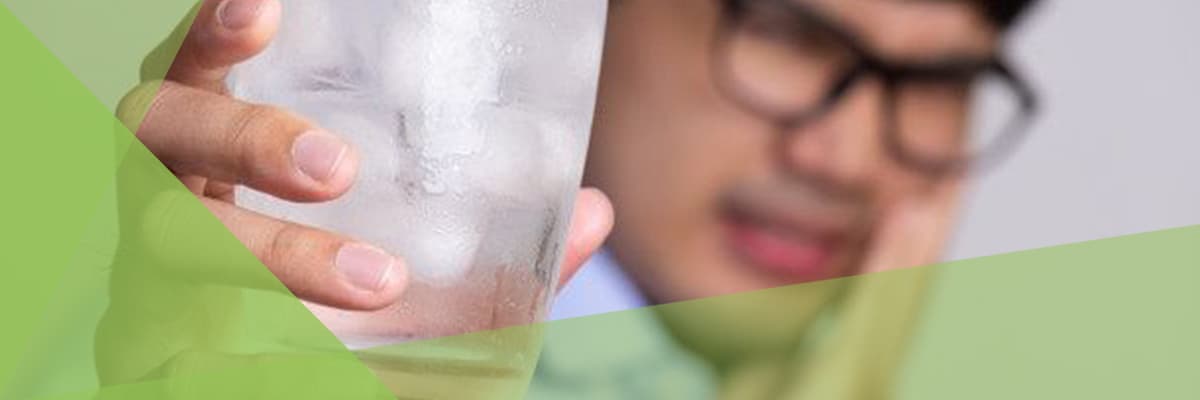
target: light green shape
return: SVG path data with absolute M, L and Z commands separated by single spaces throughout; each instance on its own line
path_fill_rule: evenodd
M 940 267 L 946 272 L 925 315 L 900 394 L 905 399 L 1182 399 L 1200 399 L 1200 278 L 1200 228 L 1190 227 L 951 263 Z
M 143 59 L 151 48 L 163 40 L 169 32 L 183 20 L 187 10 L 196 4 L 198 0 L 103 0 L 0 0 L 0 4 L 7 7 L 67 68 L 81 82 L 111 111 L 115 110 L 119 99 L 138 81 Z M 149 74 L 160 78 L 166 73 L 164 68 Z
M 65 264 L 31 258 L 25 264 L 37 263 L 42 269 L 37 274 L 15 277 L 6 282 L 19 289 L 7 293 L 20 300 L 21 313 L 45 315 L 37 325 L 21 318 L 6 321 L 27 329 L 35 339 L 23 352 L 4 353 L 0 360 L 26 359 L 5 384 L 4 374 L 0 374 L 0 397 L 30 395 L 39 387 L 75 388 L 96 386 L 91 337 L 98 318 L 107 305 L 108 274 L 117 241 L 117 225 L 114 180 L 115 160 L 130 142 L 128 134 L 113 135 L 111 111 L 120 96 L 136 83 L 143 56 L 183 17 L 194 2 L 177 0 L 51 1 L 1 0 L 0 9 L 6 16 L 4 42 L 6 51 L 5 78 L 22 82 L 23 86 L 6 87 L 4 102 L 18 102 L 17 106 L 5 108 L 7 129 L 28 136 L 6 142 L 5 170 L 39 182 L 23 186 L 14 181 L 14 186 L 31 192 L 27 199 L 54 217 L 39 221 L 8 220 L 5 234 L 19 237 L 14 246 L 32 253 L 46 248 L 19 246 L 27 242 L 54 246 L 46 255 L 66 258 Z M 55 231 L 59 243 L 25 235 L 31 230 Z M 81 82 L 89 88 L 91 96 L 70 96 L 68 88 Z M 170 60 L 150 65 L 151 78 L 162 75 Z M 32 217 L 18 202 L 5 201 L 5 209 Z M 54 299 L 42 305 L 36 296 L 16 296 L 26 290 Z M 45 286 L 24 286 L 25 279 L 45 279 Z M 39 52 L 48 48 L 58 60 L 43 60 Z M 62 73 L 64 64 L 71 73 L 60 79 L 41 80 Z M 39 40 L 27 42 L 25 29 L 31 30 Z M 98 113 L 92 104 L 103 104 L 109 113 Z M 77 229 L 82 229 L 82 237 L 72 237 Z M 51 283 L 56 273 L 62 281 Z M 10 254 L 15 260 L 26 256 Z M 43 102 L 28 102 L 33 97 Z
M 44 56 L 45 50 L 4 7 L 0 7 L 0 36 L 3 40 L 6 55 L 0 86 L 4 88 L 0 106 L 4 111 L 3 155 L 0 159 L 0 178 L 6 189 L 0 213 L 6 250 L 0 252 L 0 267 L 7 272 L 0 282 L 0 290 L 4 293 L 5 327 L 0 334 L 0 383 L 22 370 L 16 363 L 27 349 L 23 344 L 40 334 L 38 328 L 53 318 L 46 310 L 58 301 L 52 297 L 72 266 L 88 263 L 90 255 L 77 253 L 90 233 L 105 231 L 105 226 L 88 229 L 105 191 L 112 191 L 111 142 L 109 138 L 113 123 L 110 113 L 90 96 L 76 96 L 78 84 L 56 59 Z

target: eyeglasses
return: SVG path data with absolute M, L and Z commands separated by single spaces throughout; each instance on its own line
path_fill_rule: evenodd
M 945 59 L 930 63 L 896 64 L 885 61 L 869 52 L 859 39 L 813 9 L 789 0 L 723 0 L 725 11 L 712 51 L 716 85 L 721 92 L 745 109 L 776 122 L 787 132 L 827 113 L 864 77 L 877 76 L 885 91 L 883 107 L 883 144 L 891 156 L 905 166 L 929 175 L 945 175 L 998 162 L 1019 144 L 1037 112 L 1037 98 L 1031 87 L 1000 59 Z M 953 112 L 968 116 L 966 122 L 950 116 Z

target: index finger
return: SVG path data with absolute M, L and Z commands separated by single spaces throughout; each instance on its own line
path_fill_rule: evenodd
M 226 93 L 224 81 L 230 67 L 259 53 L 267 46 L 277 31 L 283 8 L 278 0 L 204 0 L 193 13 L 194 17 L 185 18 L 170 37 L 159 46 L 148 56 L 143 65 L 143 80 L 154 77 L 153 66 L 171 63 L 165 78 L 188 85 L 219 93 Z M 172 43 L 179 43 L 180 35 L 185 35 L 176 53 Z
M 905 200 L 891 210 L 889 218 L 883 222 L 876 235 L 877 246 L 868 254 L 859 273 L 875 273 L 904 268 L 928 265 L 937 262 L 941 256 L 954 223 L 954 217 L 960 190 L 958 185 L 946 185 L 930 198 Z

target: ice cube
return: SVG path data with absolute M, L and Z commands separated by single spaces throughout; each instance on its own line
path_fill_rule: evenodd
M 465 157 L 461 160 L 460 169 L 466 183 L 486 193 L 506 193 L 518 196 L 533 190 L 540 184 L 539 179 L 540 158 L 542 153 L 541 144 L 537 136 L 537 126 L 524 111 L 508 107 L 504 108 L 487 106 L 476 109 L 470 118 L 478 123 L 483 130 L 481 135 L 485 140 L 479 152 L 471 157 Z
M 408 242 L 404 247 L 403 255 L 408 263 L 410 270 L 418 280 L 436 285 L 449 285 L 464 277 L 470 269 L 483 236 L 479 228 L 485 223 L 487 205 L 461 201 L 449 197 L 437 200 L 426 199 L 419 216 L 410 224 L 396 228 L 406 230 L 404 235 Z

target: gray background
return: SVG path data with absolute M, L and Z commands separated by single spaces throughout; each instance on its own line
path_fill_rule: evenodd
M 1095 239 L 1200 223 L 1200 186 L 1192 181 L 1200 169 L 1200 43 L 1200 2 L 1192 0 L 1121 1 L 1107 0 L 1046 0 L 1026 19 L 1012 40 L 1013 56 L 1044 97 L 1044 112 L 1029 141 L 1004 165 L 978 178 L 965 205 L 965 213 L 947 257 L 954 260 Z

